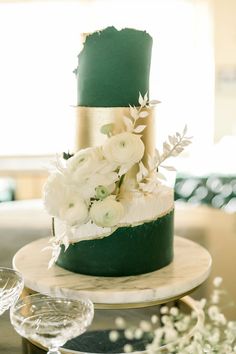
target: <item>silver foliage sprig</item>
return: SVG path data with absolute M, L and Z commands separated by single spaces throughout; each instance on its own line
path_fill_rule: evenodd
M 175 168 L 171 166 L 163 165 L 163 162 L 169 158 L 178 156 L 181 152 L 183 152 L 184 148 L 188 146 L 191 142 L 192 137 L 190 137 L 186 136 L 187 130 L 187 125 L 186 125 L 183 130 L 182 134 L 181 134 L 177 132 L 173 135 L 168 135 L 168 140 L 163 143 L 163 151 L 161 155 L 157 149 L 156 152 L 155 158 L 156 162 L 156 168 L 162 167 L 163 168 L 170 171 L 175 171 L 176 169 Z

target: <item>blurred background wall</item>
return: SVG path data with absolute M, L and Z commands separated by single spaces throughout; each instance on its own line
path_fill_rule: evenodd
M 111 25 L 121 28 L 125 26 L 145 29 L 150 32 L 154 39 L 151 80 L 151 97 L 162 101 L 157 112 L 157 141 L 160 146 L 167 135 L 188 125 L 189 134 L 194 136 L 193 144 L 184 157 L 174 163 L 179 171 L 193 176 L 223 175 L 232 180 L 236 174 L 232 152 L 236 147 L 236 92 L 236 2 L 232 0 L 153 0 L 137 1 L 95 0 L 61 1 L 0 1 L 0 176 L 0 200 L 40 198 L 42 186 L 45 180 L 49 161 L 63 151 L 73 150 L 74 132 L 73 106 L 76 102 L 76 84 L 73 71 L 77 63 L 77 56 L 81 48 L 80 33 L 91 31 Z M 235 188 L 231 187 L 232 197 L 236 196 Z
M 215 135 L 214 137 L 216 142 L 226 135 L 231 136 L 235 138 L 236 132 L 236 23 L 235 19 L 236 11 L 236 2 L 233 0 L 222 1 L 224 0 L 213 0 L 212 4 L 214 23 L 214 43 L 215 65 L 216 82 L 215 91 Z

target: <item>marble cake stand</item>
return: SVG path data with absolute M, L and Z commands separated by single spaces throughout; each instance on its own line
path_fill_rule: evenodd
M 53 296 L 58 296 L 75 299 L 81 296 L 90 298 L 93 302 L 96 308 L 102 309 L 117 308 L 132 308 L 145 307 L 168 302 L 182 297 L 191 292 L 208 278 L 211 266 L 211 257 L 206 249 L 191 241 L 177 236 L 175 236 L 174 247 L 174 261 L 169 265 L 157 271 L 137 276 L 119 277 L 101 277 L 82 275 L 65 270 L 55 265 L 51 269 L 47 269 L 51 254 L 50 250 L 43 250 L 48 244 L 48 238 L 40 239 L 25 246 L 16 253 L 13 260 L 13 265 L 15 269 L 22 273 L 25 281 L 25 286 L 32 291 L 38 292 Z

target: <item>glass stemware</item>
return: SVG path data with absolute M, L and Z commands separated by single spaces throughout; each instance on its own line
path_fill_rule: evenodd
M 9 268 L 1 267 L 0 268 L 0 315 L 2 314 L 8 309 L 16 302 L 20 295 L 22 291 L 24 286 L 24 282 L 22 277 L 21 274 L 14 270 Z
M 11 309 L 10 314 L 11 322 L 15 329 L 21 336 L 38 343 L 49 349 L 48 354 L 60 354 L 59 348 L 69 340 L 82 334 L 91 323 L 93 318 L 94 312 L 93 304 L 90 300 L 86 299 L 71 300 L 63 298 L 50 297 L 40 294 L 35 294 L 20 299 Z

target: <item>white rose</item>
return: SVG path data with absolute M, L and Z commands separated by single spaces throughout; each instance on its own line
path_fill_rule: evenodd
M 65 221 L 68 225 L 73 226 L 77 226 L 87 222 L 88 218 L 88 208 L 85 202 L 81 199 L 78 199 L 74 202 L 72 202 L 65 206 L 61 208 L 60 207 L 59 218 Z
M 128 132 L 124 132 L 113 136 L 111 138 L 107 139 L 103 146 L 103 153 L 106 159 L 110 162 L 116 163 L 119 165 L 129 165 L 130 167 L 141 160 L 143 156 L 145 148 L 140 136 Z
M 90 216 L 93 222 L 97 225 L 103 227 L 109 227 L 116 226 L 124 215 L 124 208 L 122 204 L 111 197 L 107 197 L 107 198 L 101 201 L 98 201 L 94 202 L 90 210 Z

